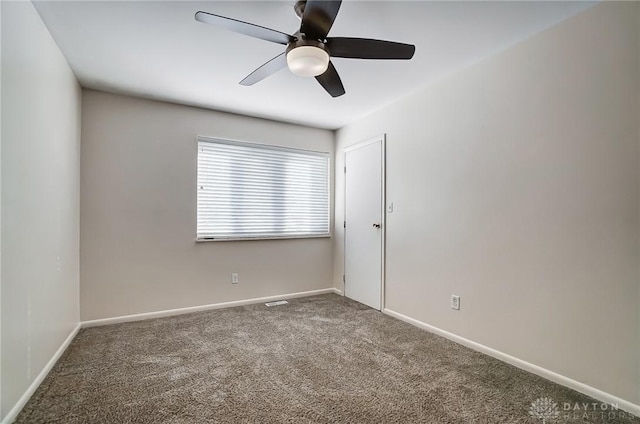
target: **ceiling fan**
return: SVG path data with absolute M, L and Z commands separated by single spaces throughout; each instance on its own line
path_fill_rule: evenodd
M 331 57 L 361 59 L 392 59 L 407 60 L 413 57 L 415 50 L 415 45 L 373 39 L 340 37 L 327 37 L 343 1 L 305 0 L 297 2 L 294 7 L 295 13 L 301 20 L 300 29 L 292 35 L 268 28 L 226 17 L 200 11 L 195 14 L 195 19 L 200 22 L 216 25 L 238 33 L 287 46 L 285 52 L 275 57 L 255 70 L 240 82 L 241 85 L 250 86 L 287 67 L 296 75 L 307 77 L 314 76 L 323 88 L 334 98 L 346 94 L 340 78 L 330 59 Z

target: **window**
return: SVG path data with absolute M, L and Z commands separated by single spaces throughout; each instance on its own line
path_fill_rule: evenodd
M 202 137 L 198 137 L 197 214 L 197 240 L 208 240 L 313 237 L 329 236 L 329 153 L 324 153 Z

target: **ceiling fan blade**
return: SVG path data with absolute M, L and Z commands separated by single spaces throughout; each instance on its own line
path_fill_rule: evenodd
M 306 38 L 318 40 L 323 40 L 327 35 L 333 24 L 336 17 L 342 1 L 307 0 L 304 9 L 300 31 L 305 34 Z
M 275 57 L 261 66 L 255 70 L 241 81 L 240 84 L 245 86 L 249 86 L 254 84 L 266 78 L 287 66 L 286 53 L 283 53 Z
M 340 78 L 335 68 L 331 62 L 329 63 L 328 69 L 322 74 L 315 77 L 316 79 L 329 94 L 333 97 L 338 97 L 346 93 Z
M 327 39 L 327 45 L 332 57 L 366 59 L 396 59 L 407 60 L 412 58 L 415 52 L 415 45 L 380 40 L 359 38 L 337 37 Z
M 272 29 L 234 19 L 200 11 L 195 14 L 195 19 L 200 22 L 214 25 L 222 27 L 231 31 L 268 41 L 285 45 L 296 39 L 292 36 Z

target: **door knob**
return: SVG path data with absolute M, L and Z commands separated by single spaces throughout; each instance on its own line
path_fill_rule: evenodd
M 381 224 L 377 223 L 374 223 L 373 226 L 374 228 L 379 229 L 381 228 Z

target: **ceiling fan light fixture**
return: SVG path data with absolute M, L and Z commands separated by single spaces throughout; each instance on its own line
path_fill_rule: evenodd
M 322 74 L 327 70 L 329 63 L 329 53 L 320 47 L 306 45 L 304 46 L 299 46 L 289 50 L 286 56 L 287 60 L 287 64 L 290 71 L 296 75 L 304 77 L 314 77 Z

